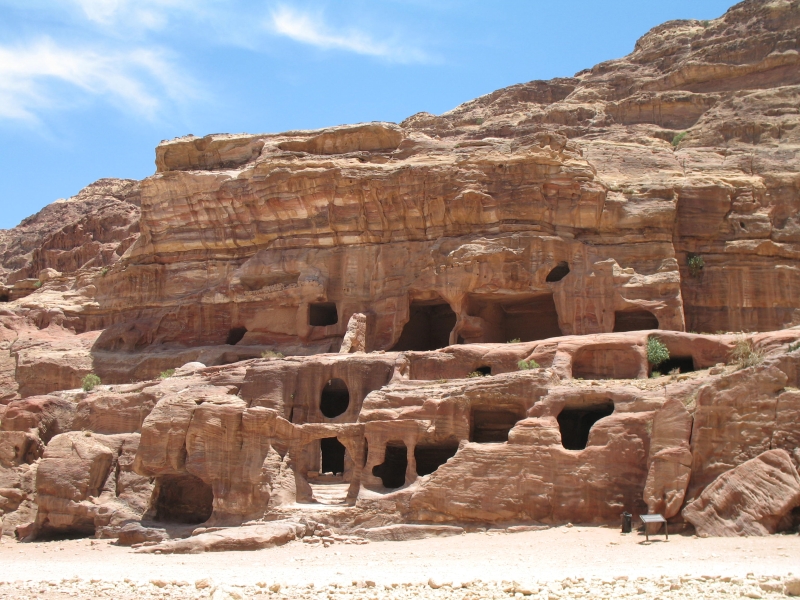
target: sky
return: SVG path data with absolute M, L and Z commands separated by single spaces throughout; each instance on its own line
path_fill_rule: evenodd
M 722 15 L 735 0 L 603 0 L 183 0 L 0 0 L 0 229 L 9 228 L 58 198 L 67 198 L 100 177 L 143 178 L 154 173 L 154 148 L 160 141 L 188 134 L 278 132 L 377 120 L 398 122 L 419 111 L 439 114 L 473 98 L 516 83 L 571 75 L 600 62 L 630 53 L 637 39 L 654 26 L 671 19 L 712 19 Z

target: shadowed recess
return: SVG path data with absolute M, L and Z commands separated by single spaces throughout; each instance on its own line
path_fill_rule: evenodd
M 381 479 L 384 487 L 391 489 L 402 487 L 405 483 L 405 476 L 408 465 L 407 448 L 403 442 L 397 441 L 392 441 L 387 444 L 384 462 L 373 467 L 373 475 Z
M 648 310 L 633 310 L 631 311 L 615 311 L 615 322 L 613 332 L 625 332 L 643 330 L 659 329 L 659 322 L 656 316 Z
M 517 422 L 524 418 L 524 410 L 520 407 L 474 407 L 471 412 L 470 426 L 470 441 L 478 443 L 500 443 L 507 442 L 509 432 Z
M 309 325 L 314 326 L 328 326 L 338 323 L 338 314 L 336 304 L 331 302 L 325 303 L 313 303 L 309 305 L 309 310 L 308 314 L 309 320 Z
M 396 351 L 404 351 L 408 350 L 427 351 L 448 347 L 450 334 L 456 324 L 457 318 L 450 305 L 440 299 L 432 302 L 412 302 L 409 309 L 409 320 L 405 325 L 398 341 L 391 350 Z
M 422 476 L 431 474 L 455 455 L 458 449 L 458 444 L 446 444 L 442 445 L 417 445 L 414 450 L 414 454 L 416 465 L 416 469 L 417 475 Z
M 321 460 L 321 469 L 322 473 L 327 473 L 340 474 L 344 472 L 345 453 L 346 451 L 345 446 L 335 437 L 325 438 L 320 440 Z
M 235 345 L 239 343 L 243 338 L 247 332 L 247 328 L 243 327 L 230 328 L 226 342 L 227 345 Z
M 349 405 L 349 391 L 345 382 L 342 379 L 336 378 L 328 381 L 321 393 L 320 402 L 320 410 L 325 417 L 330 418 L 334 418 L 344 413 L 347 409 Z
M 570 271 L 568 263 L 564 261 L 560 261 L 548 274 L 546 278 L 546 282 L 556 282 L 560 281 L 569 274 Z
M 157 488 L 156 511 L 155 520 L 163 522 L 171 522 L 191 524 L 198 524 L 206 521 L 210 518 L 213 511 L 213 493 L 210 486 L 197 477 L 189 474 L 182 475 L 166 475 L 159 478 Z
M 570 450 L 581 450 L 586 448 L 591 427 L 599 420 L 612 414 L 615 406 L 610 401 L 605 403 L 588 407 L 574 408 L 564 408 L 557 418 L 561 435 L 563 448 Z

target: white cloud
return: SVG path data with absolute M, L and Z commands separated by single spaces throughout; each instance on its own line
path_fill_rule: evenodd
M 132 29 L 161 29 L 166 26 L 169 18 L 172 14 L 195 14 L 200 15 L 204 13 L 207 1 L 201 0 L 72 0 L 73 3 L 78 5 L 87 19 L 95 23 L 106 27 L 117 28 L 128 31 Z
M 45 109 L 62 108 L 67 102 L 63 90 L 67 88 L 84 96 L 101 97 L 124 110 L 149 119 L 155 118 L 167 101 L 177 101 L 184 97 L 197 95 L 187 77 L 182 76 L 163 55 L 152 50 L 136 49 L 120 52 L 106 52 L 95 49 L 78 49 L 58 45 L 51 40 L 45 38 L 29 44 L 12 47 L 0 46 L 0 118 L 33 121 L 38 120 L 38 113 Z
M 272 12 L 269 27 L 276 34 L 323 49 L 338 49 L 365 55 L 375 56 L 398 62 L 427 62 L 428 58 L 424 52 L 393 41 L 378 41 L 370 34 L 354 29 L 339 32 L 331 30 L 324 22 L 321 15 L 296 10 L 286 6 L 281 6 Z

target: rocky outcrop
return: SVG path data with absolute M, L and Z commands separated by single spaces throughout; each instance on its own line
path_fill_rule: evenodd
M 762 535 L 775 533 L 781 520 L 795 507 L 800 505 L 800 477 L 788 453 L 783 450 L 769 450 L 723 474 L 712 484 L 706 488 L 698 498 L 683 509 L 683 516 L 694 525 L 699 535 L 708 536 Z

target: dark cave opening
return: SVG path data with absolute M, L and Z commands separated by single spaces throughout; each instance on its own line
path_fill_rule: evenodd
M 336 303 L 330 302 L 326 302 L 324 303 L 313 303 L 309 305 L 308 313 L 309 325 L 314 326 L 328 326 L 338 323 L 338 315 Z
M 330 418 L 334 418 L 344 413 L 348 409 L 350 398 L 348 387 L 342 379 L 335 378 L 328 381 L 321 392 L 320 401 L 320 410 L 325 417 Z
M 480 373 L 485 376 L 489 376 L 492 374 L 492 370 L 490 366 L 483 366 L 476 368 L 474 371 Z
M 570 273 L 569 264 L 565 261 L 561 261 L 550 271 L 546 277 L 546 282 L 556 282 L 560 281 Z
M 606 403 L 580 408 L 564 408 L 557 417 L 563 448 L 570 450 L 582 450 L 586 448 L 591 427 L 599 420 L 612 414 L 614 410 L 613 402 Z
M 655 329 L 659 329 L 659 322 L 656 316 L 648 310 L 631 310 L 629 311 L 616 311 L 613 332 L 624 332 Z
M 346 451 L 345 446 L 334 436 L 329 438 L 324 438 L 320 440 L 321 459 L 321 472 L 324 473 L 342 474 L 344 471 L 345 455 Z
M 213 493 L 210 486 L 197 477 L 189 474 L 182 475 L 166 475 L 159 478 L 158 495 L 156 502 L 156 521 L 195 524 L 203 523 L 209 519 L 213 511 Z
M 9 302 L 10 300 L 10 295 L 8 291 L 0 291 L 0 302 Z
M 652 371 L 657 371 L 663 374 L 668 374 L 677 369 L 679 373 L 687 373 L 695 371 L 693 356 L 671 356 L 669 359 L 657 365 L 652 367 Z
M 405 443 L 398 441 L 387 442 L 384 462 L 373 467 L 373 475 L 380 478 L 385 488 L 393 489 L 401 487 L 405 484 L 405 476 L 408 465 L 407 450 Z
M 487 407 L 473 407 L 471 412 L 470 429 L 470 441 L 478 443 L 500 443 L 507 442 L 509 431 L 515 426 L 517 422 L 524 418 L 524 410 L 520 407 Z
M 448 346 L 451 332 L 456 325 L 457 317 L 449 304 L 440 299 L 435 301 L 427 302 L 412 302 L 409 308 L 409 320 L 405 325 L 398 341 L 391 350 L 396 351 L 405 351 L 409 350 L 424 351 L 436 350 Z
M 243 327 L 230 328 L 226 342 L 227 345 L 235 345 L 239 343 L 243 338 L 247 332 L 247 328 Z
M 432 445 L 417 445 L 414 450 L 414 454 L 416 465 L 416 471 L 419 476 L 423 476 L 431 474 L 455 455 L 458 449 L 458 444 Z
M 523 342 L 545 339 L 562 335 L 558 319 L 558 314 L 552 292 L 513 298 L 505 296 L 471 295 L 469 299 L 469 314 L 484 319 L 482 342 L 501 343 L 516 340 Z

